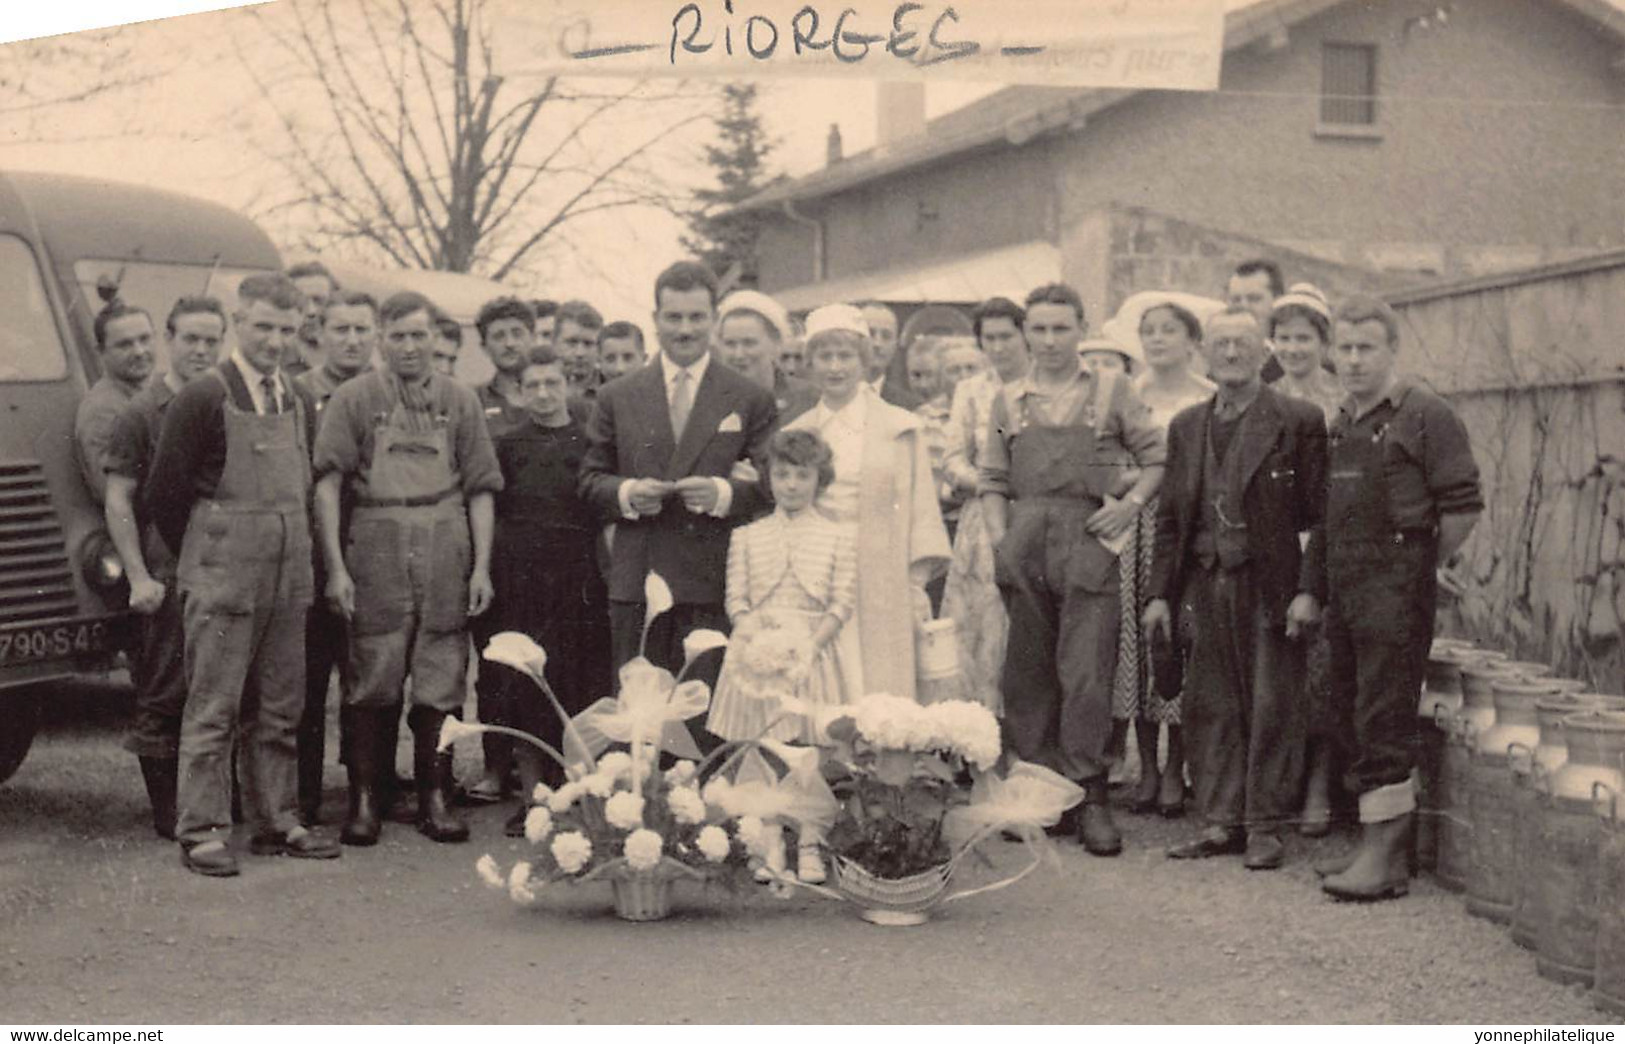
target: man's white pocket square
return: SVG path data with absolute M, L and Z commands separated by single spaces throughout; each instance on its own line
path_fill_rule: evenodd
M 742 421 L 740 417 L 737 413 L 729 413 L 719 424 L 717 430 L 720 433 L 734 433 L 742 431 Z

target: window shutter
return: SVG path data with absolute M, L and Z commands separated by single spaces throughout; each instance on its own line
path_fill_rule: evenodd
M 1323 67 L 1320 120 L 1324 124 L 1371 126 L 1376 123 L 1375 45 L 1324 43 L 1323 48 Z

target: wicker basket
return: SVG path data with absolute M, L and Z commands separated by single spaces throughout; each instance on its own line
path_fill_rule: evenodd
M 849 901 L 860 908 L 862 916 L 873 923 L 888 925 L 912 925 L 924 923 L 930 911 L 946 894 L 952 871 L 952 864 L 944 863 L 917 874 L 898 879 L 878 878 L 857 864 L 837 855 L 834 860 L 836 889 Z
M 672 878 L 651 872 L 627 872 L 611 878 L 616 913 L 621 919 L 638 922 L 662 920 L 669 916 L 671 909 Z

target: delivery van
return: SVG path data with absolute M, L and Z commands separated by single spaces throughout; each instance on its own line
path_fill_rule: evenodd
M 100 508 L 84 485 L 74 459 L 73 433 L 76 408 L 86 389 L 100 376 L 92 322 L 107 289 L 150 312 L 158 335 L 176 297 L 210 292 L 231 308 L 238 282 L 251 273 L 282 269 L 275 245 L 252 220 L 224 206 L 167 191 L 66 175 L 0 171 L 0 501 L 0 783 L 12 775 L 26 756 L 54 682 L 81 673 L 109 670 L 130 635 L 125 572 L 106 532 Z

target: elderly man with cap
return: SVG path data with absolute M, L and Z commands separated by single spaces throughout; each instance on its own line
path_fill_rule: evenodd
M 1058 827 L 1074 827 L 1087 850 L 1096 855 L 1117 855 L 1123 842 L 1108 809 L 1108 751 L 1120 615 L 1119 562 L 1114 548 L 1158 489 L 1163 473 L 1164 438 L 1127 378 L 1110 370 L 1085 367 L 1078 348 L 1086 325 L 1081 299 L 1072 287 L 1056 283 L 1033 290 L 1026 303 L 1025 335 L 1034 360 L 1027 376 L 1004 385 L 994 403 L 980 469 L 982 496 L 1011 621 L 1003 680 L 1006 744 L 1019 755 L 1082 783 L 1087 794 L 1080 811 Z
M 789 316 L 782 306 L 768 295 L 752 290 L 741 290 L 729 294 L 719 305 L 717 326 L 713 341 L 718 361 L 773 393 L 781 426 L 810 408 L 818 401 L 818 390 L 808 382 L 786 375 L 778 365 L 779 352 L 792 333 Z
M 1332 357 L 1348 396 L 1331 426 L 1325 537 L 1329 592 L 1327 634 L 1331 650 L 1332 701 L 1345 733 L 1354 735 L 1354 758 L 1345 780 L 1358 796 L 1362 841 L 1351 857 L 1319 865 L 1325 891 L 1340 899 L 1375 900 L 1405 895 L 1409 884 L 1409 846 L 1416 802 L 1418 732 L 1417 703 L 1432 636 L 1437 590 L 1436 569 L 1456 554 L 1484 508 L 1476 463 L 1465 427 L 1445 399 L 1395 372 L 1399 335 L 1397 316 L 1387 304 L 1369 297 L 1344 300 L 1335 313 Z
M 477 394 L 432 369 L 432 304 L 421 295 L 405 291 L 386 299 L 378 309 L 385 367 L 342 384 L 327 404 L 315 452 L 316 496 L 330 605 L 349 622 L 350 690 L 343 695 L 350 799 L 342 840 L 356 846 L 378 842 L 383 798 L 393 773 L 393 738 L 409 675 L 419 831 L 436 842 L 466 841 L 469 828 L 450 811 L 451 757 L 436 750 L 444 719 L 459 715 L 465 699 L 468 619 L 484 613 L 493 597 L 490 569 L 494 495 L 504 484 Z M 351 495 L 347 540 L 341 526 L 340 507 L 344 493 Z

